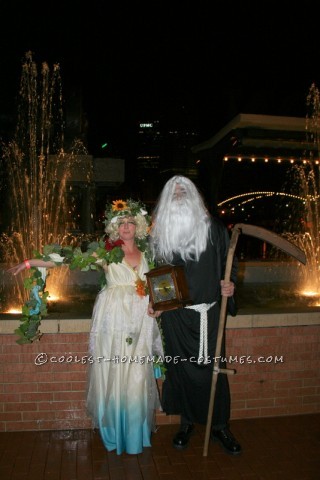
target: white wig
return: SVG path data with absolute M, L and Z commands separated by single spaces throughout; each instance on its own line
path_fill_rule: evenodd
M 173 177 L 165 184 L 154 212 L 153 225 L 151 232 L 151 247 L 155 258 L 163 259 L 167 263 L 172 263 L 174 253 L 179 254 L 184 261 L 189 260 L 198 260 L 201 254 L 206 248 L 209 235 L 210 216 L 201 195 L 192 181 L 186 177 L 177 175 Z

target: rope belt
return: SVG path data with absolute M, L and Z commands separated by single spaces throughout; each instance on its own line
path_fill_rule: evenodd
M 214 303 L 208 304 L 204 303 L 190 306 L 186 306 L 185 308 L 194 310 L 200 313 L 200 341 L 198 359 L 198 363 L 202 363 L 207 364 L 208 362 L 208 338 L 207 312 L 210 308 L 216 304 L 216 302 L 212 302 Z M 203 361 L 200 360 L 203 359 Z

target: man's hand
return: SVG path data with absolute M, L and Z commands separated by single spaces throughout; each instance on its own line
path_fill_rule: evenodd
M 220 284 L 221 286 L 221 292 L 222 296 L 230 297 L 234 295 L 235 286 L 233 282 L 228 282 L 224 280 L 221 280 Z

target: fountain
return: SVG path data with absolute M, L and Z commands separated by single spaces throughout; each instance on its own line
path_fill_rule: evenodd
M 239 208 L 249 202 L 257 207 L 262 200 L 272 201 L 278 215 L 275 220 L 274 230 L 299 247 L 306 253 L 307 261 L 306 266 L 297 265 L 277 250 L 268 248 L 267 257 L 265 246 L 261 242 L 245 241 L 241 250 L 239 245 L 236 253 L 240 261 L 240 271 L 238 289 L 240 295 L 239 304 L 245 308 L 250 305 L 257 309 L 264 308 L 286 308 L 307 309 L 320 307 L 320 157 L 319 132 L 320 110 L 320 95 L 316 86 L 312 83 L 307 99 L 306 134 L 306 145 L 312 145 L 311 151 L 305 151 L 302 158 L 288 169 L 286 181 L 281 192 L 267 191 L 242 193 L 239 195 L 222 201 L 218 207 L 227 205 L 227 209 L 231 210 L 235 204 Z M 254 257 L 249 257 L 252 251 L 256 252 Z M 258 261 L 252 261 L 255 257 Z
M 40 75 L 31 52 L 27 52 L 23 61 L 20 85 L 17 125 L 12 140 L 2 145 L 2 171 L 5 188 L 5 211 L 9 213 L 5 218 L 5 231 L 0 238 L 0 259 L 6 266 L 18 263 L 27 258 L 34 256 L 34 251 L 41 251 L 44 245 L 54 243 L 61 244 L 71 244 L 77 240 L 70 232 L 69 227 L 74 207 L 70 201 L 72 196 L 68 182 L 75 168 L 81 168 L 78 159 L 87 152 L 80 141 L 75 140 L 68 154 L 64 149 L 64 123 L 62 89 L 59 64 L 54 65 L 51 71 L 47 63 L 43 63 Z M 22 278 L 10 277 L 3 272 L 5 283 L 9 284 L 9 288 L 3 290 L 1 297 L 1 311 L 5 311 L 9 305 L 21 311 L 21 306 L 26 300 L 28 294 L 23 285 Z M 53 269 L 50 276 L 51 294 L 61 282 L 61 275 L 68 274 L 68 268 Z
M 301 280 L 300 291 L 305 294 L 312 294 L 320 296 L 320 280 L 319 276 L 320 260 L 320 243 L 319 234 L 320 230 L 319 217 L 319 171 L 318 166 L 313 161 L 303 166 L 300 165 L 292 168 L 292 188 L 300 188 L 301 195 L 305 201 L 297 203 L 291 212 L 290 227 L 295 230 L 286 232 L 286 237 L 292 241 L 305 251 L 307 258 L 307 265 L 304 269 L 304 274 Z
M 287 219 L 283 221 L 281 235 L 305 252 L 307 260 L 306 265 L 299 264 L 289 259 L 281 252 L 271 249 L 268 259 L 264 261 L 251 261 L 247 259 L 242 262 L 240 256 L 240 268 L 238 277 L 239 283 L 238 287 L 239 305 L 245 309 L 253 309 L 258 312 L 264 310 L 273 311 L 277 310 L 294 311 L 311 311 L 320 307 L 320 220 L 319 165 L 318 161 L 309 161 L 299 165 L 294 165 L 288 173 L 288 189 L 295 193 L 289 200 L 280 195 L 279 208 L 283 204 L 290 206 L 290 212 Z
M 300 294 L 308 296 L 315 297 L 316 301 L 315 305 L 319 305 L 320 293 L 320 180 L 319 159 L 320 147 L 319 143 L 320 97 L 319 91 L 316 86 L 312 83 L 307 99 L 307 103 L 308 111 L 306 124 L 307 140 L 315 145 L 316 157 L 313 152 L 306 152 L 306 157 L 301 165 L 294 165 L 290 173 L 287 183 L 289 189 L 304 200 L 303 201 L 293 202 L 291 206 L 290 220 L 287 227 L 286 237 L 306 252 L 307 260 L 307 265 L 303 270 L 303 275 L 300 281 Z

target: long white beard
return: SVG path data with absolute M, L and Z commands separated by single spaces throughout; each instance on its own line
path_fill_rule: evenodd
M 162 258 L 167 262 L 171 263 L 174 253 L 179 254 L 183 260 L 198 260 L 201 254 L 205 249 L 208 241 L 209 221 L 209 217 L 205 214 L 194 207 L 191 200 L 185 199 L 173 199 L 169 206 L 167 205 L 165 212 L 161 219 L 156 219 L 156 226 L 154 240 L 156 251 L 156 255 Z

